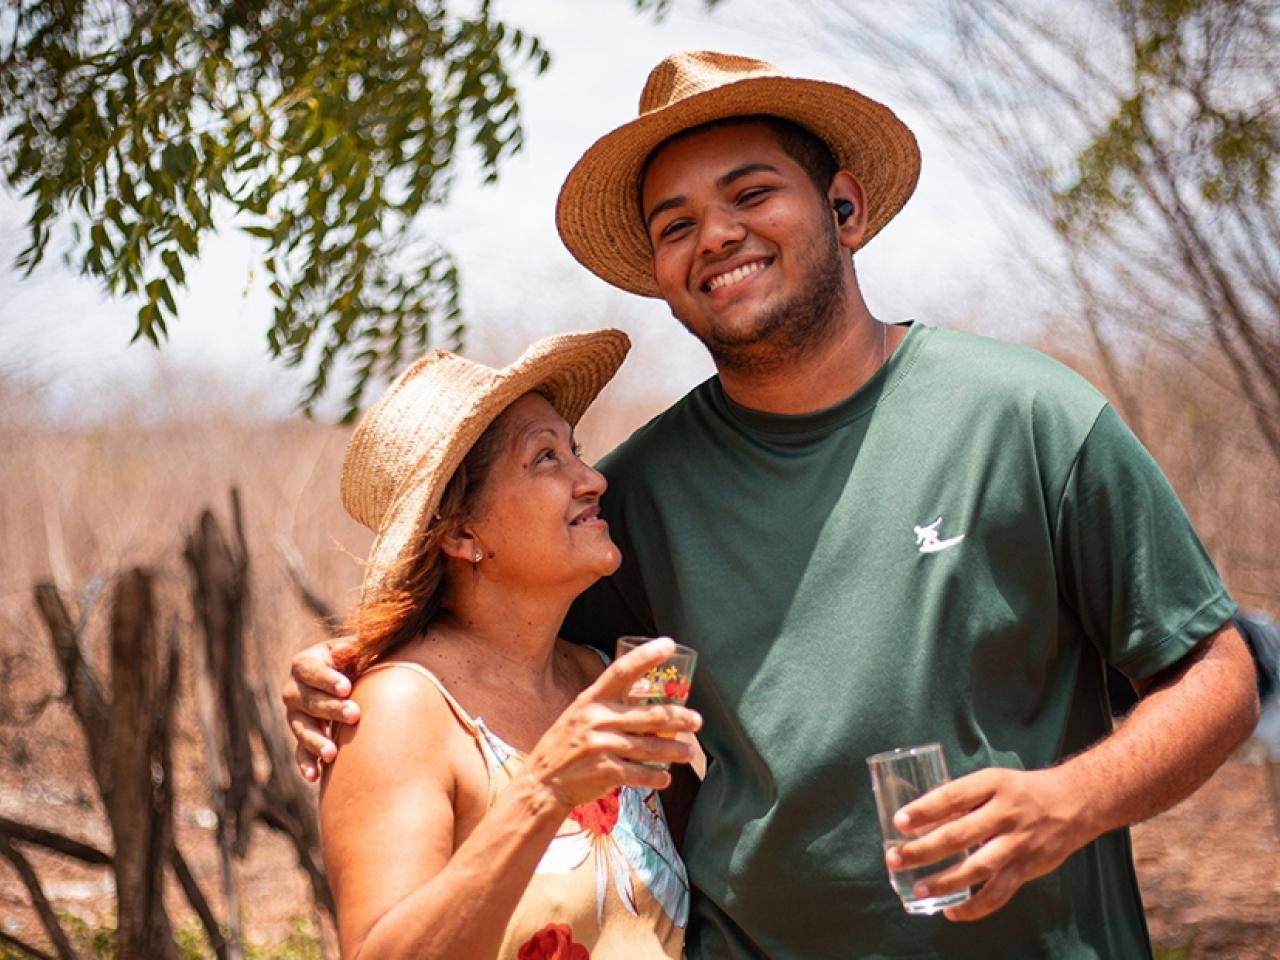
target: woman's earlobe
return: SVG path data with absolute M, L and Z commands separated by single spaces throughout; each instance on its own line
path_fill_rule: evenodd
M 468 563 L 478 563 L 482 555 L 482 550 L 477 539 L 471 531 L 465 528 L 459 528 L 442 536 L 440 543 L 441 552 L 448 557 L 464 561 Z

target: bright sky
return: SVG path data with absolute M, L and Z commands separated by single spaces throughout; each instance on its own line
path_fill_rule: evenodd
M 522 86 L 526 149 L 505 165 L 498 184 L 480 187 L 473 177 L 462 177 L 448 207 L 424 220 L 423 231 L 449 246 L 460 263 L 470 354 L 492 362 L 510 361 L 526 341 L 551 332 L 615 324 L 628 330 L 637 345 L 616 389 L 673 400 L 712 370 L 699 345 L 671 319 L 663 304 L 618 292 L 583 270 L 559 244 L 552 216 L 558 185 L 581 152 L 601 134 L 632 117 L 647 73 L 667 53 L 683 49 L 718 49 L 768 59 L 791 73 L 850 84 L 893 107 L 916 132 L 925 158 L 919 188 L 909 205 L 859 257 L 859 273 L 873 311 L 886 320 L 919 317 L 945 325 L 980 326 L 990 292 L 982 287 L 998 270 L 999 238 L 974 181 L 966 177 L 954 156 L 896 91 L 862 81 L 873 73 L 850 51 L 833 52 L 823 34 L 798 14 L 782 17 L 783 0 L 728 0 L 709 13 L 698 0 L 678 0 L 664 22 L 634 11 L 631 0 L 497 0 L 495 14 L 539 36 L 555 57 L 551 70 L 539 79 L 526 74 Z M 201 397 L 232 391 L 231 407 L 250 397 L 269 412 L 288 413 L 298 395 L 301 376 L 268 359 L 265 339 L 272 303 L 255 268 L 255 242 L 227 223 L 189 274 L 169 343 L 159 353 L 143 342 L 129 347 L 137 302 L 107 300 L 96 286 L 62 264 L 60 248 L 27 280 L 7 266 L 25 243 L 25 204 L 0 194 L 0 377 L 28 384 L 47 412 L 61 420 L 95 419 L 140 396 L 144 411 L 193 402 L 191 382 Z

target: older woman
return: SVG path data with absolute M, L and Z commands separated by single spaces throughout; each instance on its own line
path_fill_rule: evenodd
M 376 533 L 346 665 L 361 715 L 359 726 L 339 730 L 339 750 L 324 779 L 320 801 L 324 857 L 338 906 L 339 935 L 344 957 L 495 958 L 526 960 L 678 957 L 687 916 L 688 886 L 656 793 L 670 776 L 654 763 L 688 762 L 694 749 L 685 737 L 701 723 L 696 713 L 676 706 L 629 706 L 624 700 L 634 681 L 672 652 L 670 640 L 655 641 L 608 666 L 599 653 L 560 641 L 556 632 L 572 600 L 591 583 L 615 570 L 621 558 L 597 509 L 606 481 L 577 457 L 572 427 L 621 362 L 629 343 L 619 331 L 605 330 L 540 340 L 512 366 L 498 371 L 438 350 L 407 370 L 370 411 L 350 441 L 343 470 L 342 495 L 349 512 Z

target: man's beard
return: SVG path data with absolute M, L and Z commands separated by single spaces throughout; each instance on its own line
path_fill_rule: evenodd
M 837 330 L 845 296 L 844 277 L 846 262 L 833 226 L 828 223 L 822 246 L 810 263 L 809 275 L 795 296 L 766 308 L 751 329 L 736 335 L 720 336 L 713 329 L 702 335 L 680 318 L 683 325 L 701 341 L 711 355 L 718 369 L 744 374 L 764 374 L 802 358 L 828 343 Z

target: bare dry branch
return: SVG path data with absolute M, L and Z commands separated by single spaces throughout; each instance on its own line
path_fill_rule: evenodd
M 104 802 L 109 802 L 111 791 L 110 738 L 110 712 L 100 683 L 83 654 L 78 631 L 73 627 L 70 615 L 58 589 L 53 583 L 45 581 L 36 585 L 34 592 L 36 605 L 48 628 L 56 657 L 64 677 L 67 694 L 85 735 L 92 769 Z
M 47 934 L 54 945 L 60 960 L 77 960 L 75 952 L 53 909 L 44 893 L 34 869 L 22 853 L 5 836 L 0 836 L 0 855 L 10 862 L 18 874 L 27 890 L 34 908 Z
M 219 828 L 228 830 L 237 856 L 244 856 L 252 824 L 247 802 L 253 779 L 253 761 L 243 678 L 245 670 L 243 638 L 247 601 L 246 589 L 247 557 L 234 551 L 223 535 L 214 514 L 206 509 L 199 519 L 196 531 L 189 537 L 184 553 L 191 575 L 193 604 L 203 635 L 206 657 L 216 693 L 215 699 L 226 778 L 226 821 Z M 233 495 L 233 511 L 238 509 Z
M 56 960 L 53 956 L 42 951 L 7 933 L 0 929 L 0 944 L 6 944 L 37 960 Z
M 221 742 L 216 726 L 212 673 L 204 644 L 192 643 L 194 667 L 193 686 L 196 700 L 197 716 L 204 741 L 210 797 L 218 826 L 216 834 L 222 890 L 228 918 L 226 948 L 231 960 L 241 955 L 240 902 L 233 861 L 233 852 L 230 831 L 223 826 L 229 823 L 225 791 L 222 780 L 224 765 Z
M 204 894 L 176 844 L 170 850 L 170 865 L 189 903 L 195 911 L 201 922 L 207 939 L 219 960 L 233 960 L 243 955 L 239 948 L 238 940 L 230 940 L 220 928 Z M 239 925 L 237 916 L 233 930 Z
M 310 585 L 300 553 L 294 544 L 282 533 L 275 541 L 276 548 L 283 561 L 290 580 L 298 594 L 303 606 L 315 615 L 329 635 L 336 637 L 343 634 L 343 622 L 334 612 L 333 607 L 324 600 Z
M 235 818 L 237 835 L 247 840 L 251 817 L 287 835 L 293 843 L 299 862 L 308 875 L 316 903 L 332 915 L 334 907 L 320 857 L 318 820 L 312 796 L 294 770 L 289 738 L 269 705 L 272 701 L 260 684 L 255 683 L 245 651 L 249 576 L 248 549 L 238 491 L 231 490 L 231 500 L 235 546 L 227 543 L 211 511 L 204 511 L 198 529 L 187 542 L 186 555 L 193 582 L 193 595 L 205 636 L 206 661 L 218 699 L 219 721 L 228 730 L 228 704 L 236 704 L 236 722 L 242 726 L 247 762 L 242 776 L 237 773 L 237 761 L 229 755 L 225 761 L 229 783 L 225 797 L 230 816 Z M 247 753 L 250 734 L 256 734 L 271 764 L 266 783 L 259 783 L 254 775 L 251 755 Z M 255 637 L 260 671 L 266 661 L 259 637 Z
M 108 809 L 116 848 L 117 943 L 120 956 L 178 960 L 170 922 L 163 904 L 164 872 L 173 848 L 173 789 L 170 759 L 170 719 L 177 688 L 178 656 L 175 633 L 164 643 L 159 642 L 150 573 L 134 568 L 118 578 L 113 594 L 111 617 L 112 725 L 117 734 L 111 738 L 112 794 Z
M 89 844 L 75 840 L 57 832 L 16 821 L 9 818 L 0 816 L 0 837 L 35 845 L 90 864 L 101 865 L 111 865 L 113 861 L 111 855 Z

